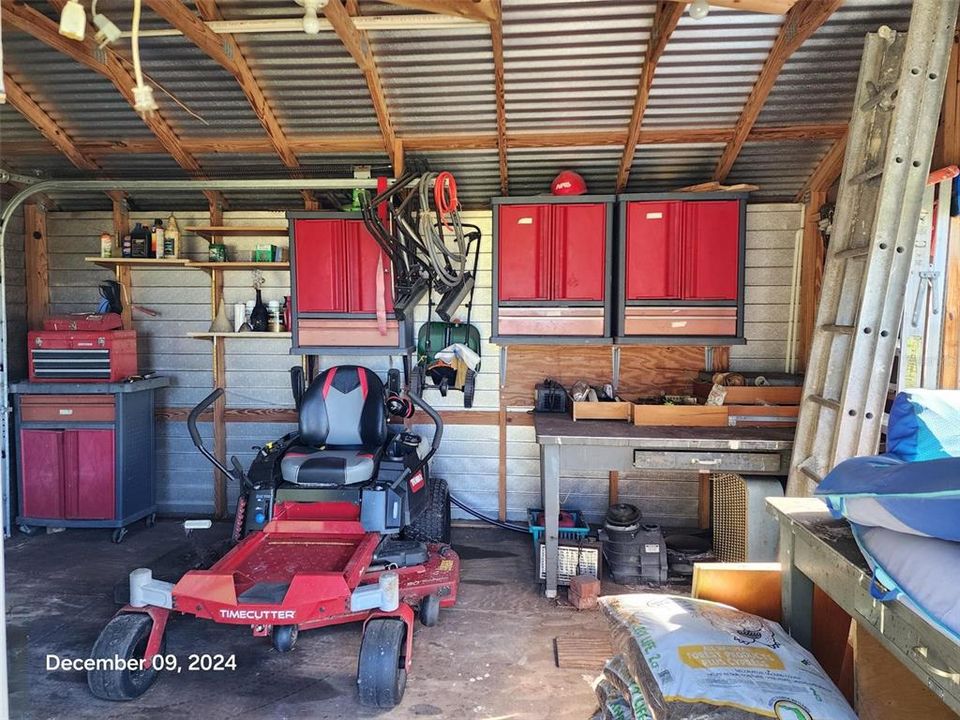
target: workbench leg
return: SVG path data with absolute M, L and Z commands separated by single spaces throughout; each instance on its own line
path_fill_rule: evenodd
M 559 491 L 560 480 L 559 445 L 540 445 L 541 465 L 541 483 L 542 505 L 544 510 L 545 574 L 545 595 L 549 598 L 557 597 L 558 577 L 558 566 L 559 514 L 560 510 Z
M 812 616 L 814 585 L 808 577 L 798 570 L 794 563 L 795 539 L 791 522 L 781 522 L 780 531 L 779 558 L 781 570 L 782 625 L 798 643 L 809 650 L 812 646 Z

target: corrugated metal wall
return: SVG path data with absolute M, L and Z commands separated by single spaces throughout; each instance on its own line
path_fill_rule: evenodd
M 133 272 L 133 302 L 161 313 L 156 319 L 135 313 L 140 339 L 140 366 L 171 377 L 172 386 L 160 394 L 159 405 L 181 407 L 196 404 L 212 387 L 210 341 L 187 338 L 187 332 L 204 332 L 210 323 L 209 277 L 199 269 L 147 269 Z M 801 225 L 802 209 L 797 205 L 752 205 L 748 210 L 747 331 L 750 344 L 734 350 L 732 363 L 735 369 L 770 369 L 783 367 L 786 313 L 780 306 L 789 293 L 792 241 Z M 97 253 L 99 232 L 112 226 L 108 213 L 51 213 L 48 220 L 52 303 L 55 312 L 81 311 L 96 306 L 98 283 L 112 276 L 82 258 Z M 455 494 L 482 512 L 496 515 L 498 504 L 498 427 L 491 425 L 450 425 L 446 427 L 442 450 L 434 461 L 434 472 L 448 479 Z M 292 407 L 287 370 L 297 359 L 288 355 L 288 339 L 227 339 L 226 365 L 228 407 Z M 203 513 L 212 511 L 212 476 L 209 466 L 192 447 L 183 422 L 159 422 L 159 500 L 163 512 Z M 621 498 L 640 505 L 649 519 L 669 525 L 692 524 L 697 514 L 696 474 L 674 474 L 668 477 L 629 473 L 621 477 Z M 475 306 L 471 319 L 484 336 L 483 359 L 474 406 L 477 411 L 498 409 L 499 348 L 489 344 L 491 295 L 490 212 L 470 212 L 463 219 L 481 226 L 485 239 L 479 267 Z M 507 469 L 509 518 L 523 518 L 525 508 L 538 504 L 539 466 L 533 427 L 508 427 Z M 562 496 L 597 520 L 606 508 L 607 473 L 562 478 Z M 291 426 L 274 423 L 230 423 L 227 434 L 227 451 L 247 463 L 253 455 L 252 447 L 291 430 Z M 229 316 L 232 303 L 253 297 L 250 271 L 226 272 L 225 295 Z M 225 224 L 284 225 L 283 213 L 234 211 L 225 214 Z M 283 272 L 267 272 L 263 299 L 279 299 L 287 292 L 287 280 Z M 324 357 L 322 365 L 357 361 L 383 373 L 389 367 L 388 358 Z M 462 396 L 452 392 L 446 400 L 433 391 L 426 398 L 438 407 L 461 408 Z M 258 240 L 254 238 L 228 238 L 229 247 L 238 249 L 240 260 Z M 200 258 L 206 251 L 206 242 L 194 236 L 186 239 L 186 253 Z M 206 222 L 206 215 L 177 214 L 181 226 Z M 137 212 L 130 219 L 147 222 L 166 213 Z M 426 319 L 426 306 L 417 309 L 418 323 Z M 211 442 L 211 425 L 203 424 L 202 433 Z M 231 505 L 238 488 L 230 487 Z M 429 437 L 429 427 L 419 429 Z

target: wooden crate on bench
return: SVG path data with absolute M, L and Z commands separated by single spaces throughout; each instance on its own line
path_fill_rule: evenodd
M 728 425 L 728 406 L 685 405 L 681 404 L 671 405 L 635 404 L 633 410 L 633 421 L 635 425 L 646 426 L 677 426 L 700 427 L 724 427 Z
M 572 416 L 574 421 L 581 420 L 610 420 L 630 422 L 632 417 L 633 403 L 620 401 L 598 402 L 579 402 L 571 400 Z

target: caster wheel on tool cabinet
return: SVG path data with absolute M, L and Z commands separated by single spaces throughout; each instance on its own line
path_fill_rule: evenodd
M 149 615 L 142 613 L 128 613 L 115 616 L 104 628 L 100 634 L 91 652 L 92 659 L 112 659 L 116 657 L 128 661 L 144 657 L 153 622 Z M 158 670 L 150 667 L 140 670 L 129 670 L 101 669 L 88 671 L 87 680 L 90 689 L 94 696 L 104 700 L 121 701 L 132 700 L 144 694 L 157 678 Z M 165 651 L 165 637 L 160 646 L 160 655 Z
M 283 653 L 291 651 L 295 646 L 298 635 L 298 626 L 294 625 L 284 625 L 280 626 L 274 626 L 272 633 L 272 642 L 274 647 L 278 652 Z
M 401 701 L 405 688 L 407 676 L 403 654 L 405 644 L 406 626 L 403 620 L 392 618 L 376 618 L 368 622 L 363 634 L 359 658 L 357 679 L 360 704 L 367 706 L 382 708 L 393 708 Z
M 145 524 L 147 528 L 153 528 L 156 524 L 157 518 L 156 513 L 152 513 L 145 518 Z
M 117 544 L 121 543 L 128 533 L 128 528 L 122 527 L 114 530 L 111 539 L 112 543 Z
M 422 624 L 427 627 L 431 627 L 437 625 L 439 620 L 440 604 L 440 599 L 439 595 L 430 595 L 421 599 L 419 606 L 418 613 L 419 618 Z
M 19 532 L 27 536 L 31 537 L 36 535 L 40 533 L 43 528 L 36 526 L 32 526 L 24 524 L 20 524 L 18 527 Z

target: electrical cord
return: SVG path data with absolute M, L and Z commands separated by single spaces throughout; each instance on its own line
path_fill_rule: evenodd
M 529 534 L 529 530 L 526 526 L 522 526 L 511 523 L 499 521 L 482 514 L 450 495 L 450 502 L 471 515 L 482 521 L 503 529 L 526 534 Z
M 467 258 L 467 246 L 463 231 L 460 225 L 459 212 L 455 211 L 450 213 L 450 219 L 454 229 L 454 236 L 457 246 L 456 250 L 451 250 L 441 237 L 438 227 L 442 221 L 438 207 L 438 221 L 436 225 L 430 213 L 430 192 L 434 187 L 438 174 L 428 173 L 421 176 L 419 190 L 420 201 L 419 218 L 419 236 L 427 247 L 429 258 L 435 272 L 441 282 L 448 287 L 453 287 L 460 281 L 465 270 Z

